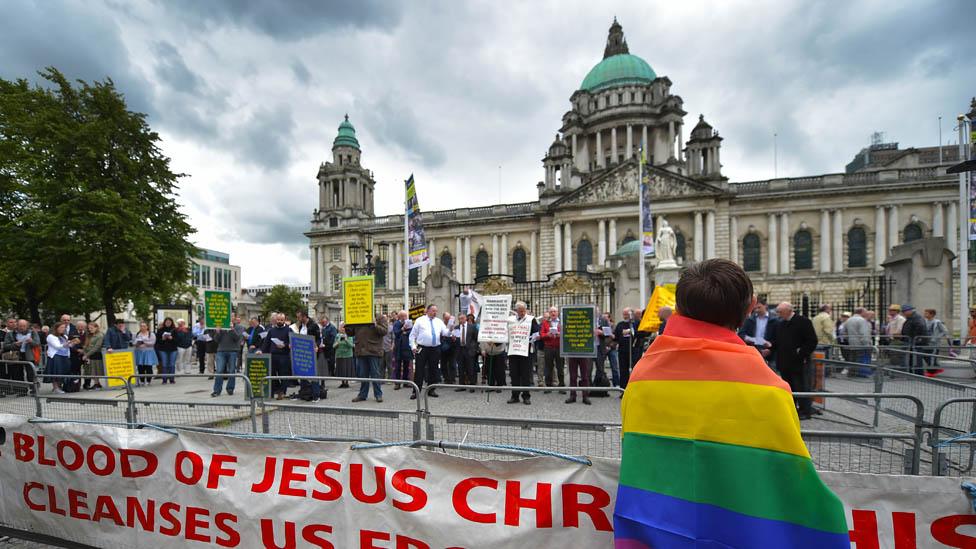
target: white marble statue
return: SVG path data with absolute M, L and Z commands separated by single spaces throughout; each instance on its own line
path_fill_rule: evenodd
M 659 261 L 658 266 L 667 266 L 676 265 L 676 236 L 666 220 L 662 220 L 658 232 L 656 240 L 655 253 Z

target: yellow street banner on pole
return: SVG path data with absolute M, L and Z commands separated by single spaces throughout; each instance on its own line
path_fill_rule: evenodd
M 359 325 L 372 324 L 374 320 L 374 276 L 369 276 L 343 277 L 343 304 L 344 322 L 348 325 Z
M 126 383 L 121 378 L 127 379 L 135 373 L 134 353 L 131 351 L 114 351 L 103 353 L 103 357 L 107 379 L 107 385 L 109 388 L 116 387 L 123 387 Z
M 638 330 L 642 332 L 656 332 L 661 323 L 658 313 L 660 308 L 666 306 L 671 307 L 674 311 L 676 300 L 676 284 L 666 284 L 655 288 L 649 300 L 641 319 Z

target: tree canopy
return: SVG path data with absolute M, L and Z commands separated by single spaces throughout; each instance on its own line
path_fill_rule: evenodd
M 268 315 L 273 312 L 280 312 L 292 317 L 297 311 L 306 309 L 307 307 L 302 301 L 302 295 L 298 290 L 292 289 L 284 285 L 280 284 L 272 287 L 270 291 L 264 297 L 261 304 L 263 317 L 268 319 Z
M 0 78 L 0 251 L 0 302 L 38 322 L 42 313 L 67 312 L 77 314 L 103 309 L 110 323 L 126 302 L 132 301 L 140 309 L 155 301 L 169 301 L 187 291 L 190 258 L 197 251 L 187 238 L 194 232 L 175 202 L 178 179 L 184 175 L 171 172 L 170 159 L 161 152 L 159 135 L 150 129 L 144 114 L 128 111 L 124 98 L 111 79 L 90 83 L 79 80 L 73 84 L 54 67 L 40 73 L 48 85 L 31 85 L 24 79 L 9 81 Z

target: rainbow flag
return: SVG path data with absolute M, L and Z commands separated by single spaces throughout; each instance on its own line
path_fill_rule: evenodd
M 769 369 L 755 349 L 744 344 L 731 330 L 675 314 L 633 370 L 623 400 L 623 453 L 614 519 L 615 549 L 728 548 L 851 548 L 842 502 L 821 482 L 800 434 L 799 421 L 789 386 Z

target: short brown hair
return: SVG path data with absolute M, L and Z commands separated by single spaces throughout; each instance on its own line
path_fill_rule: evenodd
M 753 295 L 752 281 L 739 265 L 726 259 L 712 259 L 697 263 L 684 270 L 677 284 L 676 293 L 676 306 L 680 315 L 735 330 L 741 326 L 749 311 Z

